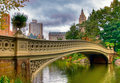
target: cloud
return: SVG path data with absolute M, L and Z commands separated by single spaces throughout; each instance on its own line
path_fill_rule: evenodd
M 58 14 L 54 14 L 50 16 L 48 20 L 44 20 L 43 22 L 44 26 L 50 26 L 48 27 L 52 26 L 50 27 L 54 26 L 52 27 L 59 26 L 63 26 L 67 24 L 67 25 L 71 24 L 71 21 L 74 21 L 75 16 L 73 15 L 75 14 L 70 14 L 60 13 Z
M 29 19 L 30 22 L 32 19 L 36 19 L 40 22 L 41 22 L 46 26 L 54 26 L 52 27 L 56 26 L 60 26 L 65 24 L 67 25 L 74 22 L 76 20 L 77 23 L 79 16 L 81 12 L 82 7 L 83 8 L 87 17 L 88 17 L 89 13 L 91 12 L 93 8 L 95 9 L 99 9 L 101 6 L 101 8 L 105 6 L 106 5 L 111 4 L 109 3 L 113 0 L 99 0 L 101 1 L 95 0 L 30 0 L 30 2 L 26 3 L 27 6 L 21 9 L 21 11 L 28 15 Z
M 36 19 L 39 21 L 37 22 L 42 22 L 45 28 L 44 27 L 44 32 L 47 33 L 52 30 L 55 31 L 57 30 L 58 31 L 57 29 L 60 28 L 60 31 L 64 31 L 64 30 L 67 31 L 70 26 L 71 25 L 75 22 L 76 23 L 78 23 L 80 14 L 81 14 L 81 10 L 83 7 L 86 16 L 88 17 L 94 7 L 95 11 L 96 10 L 100 8 L 103 8 L 105 6 L 109 6 L 112 0 L 29 0 L 31 1 L 25 4 L 28 6 L 24 6 L 26 7 L 20 9 L 20 12 L 23 12 L 28 15 L 29 21 L 27 22 L 31 22 L 32 19 Z M 17 12 L 16 11 L 12 11 L 11 14 L 12 17 L 13 12 Z M 67 28 L 67 29 L 64 27 L 65 25 Z

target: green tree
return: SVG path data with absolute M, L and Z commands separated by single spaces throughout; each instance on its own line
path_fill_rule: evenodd
M 80 29 L 79 32 L 78 37 L 79 39 L 84 38 L 92 39 L 96 39 L 97 36 L 99 36 L 100 29 L 98 25 L 98 19 L 97 19 L 99 15 L 98 14 L 93 8 L 93 11 L 92 12 L 86 21 L 81 24 L 77 24 L 77 26 L 81 29 L 81 27 L 85 27 L 85 32 L 81 32 L 81 31 Z
M 115 47 L 115 51 L 119 51 L 117 50 L 120 49 L 120 42 L 119 44 L 120 40 L 120 19 L 119 21 L 120 17 L 120 2 L 117 0 L 113 0 L 113 1 L 110 6 L 111 7 L 106 7 L 103 9 L 101 9 L 102 13 L 101 16 L 102 14 L 103 18 L 102 20 L 101 21 L 101 26 L 103 30 L 102 30 L 100 34 L 101 38 L 103 41 L 104 42 L 108 42 L 113 43 Z M 102 12 L 107 12 L 105 14 Z M 104 19 L 103 23 L 102 21 L 103 19 Z
M 98 20 L 97 19 L 98 15 L 95 10 L 93 10 L 89 17 L 88 18 L 88 19 L 84 24 L 87 37 L 92 38 L 90 39 L 95 39 L 98 35 L 99 37 L 100 28 L 99 30 L 98 24 Z
M 83 39 L 81 38 L 85 37 L 83 38 L 87 37 L 85 25 L 85 22 L 81 23 L 83 24 L 76 24 L 76 29 L 77 27 L 78 33 L 77 38 L 79 39 Z M 85 32 L 81 32 L 83 28 L 85 28 Z
M 93 39 L 93 38 L 97 38 L 95 37 L 100 35 L 100 29 L 104 29 L 104 24 L 108 23 L 115 19 L 119 19 L 120 17 L 120 2 L 117 0 L 113 0 L 113 1 L 110 6 L 111 7 L 106 6 L 102 9 L 100 9 L 96 11 L 93 9 L 92 13 L 90 15 L 88 18 L 88 19 L 84 24 L 86 28 L 86 32 L 87 36 Z
M 120 24 L 120 19 L 119 21 L 120 17 L 120 2 L 117 0 L 113 0 L 113 1 L 109 7 L 107 6 L 106 6 L 103 8 L 96 11 L 94 9 L 92 12 L 88 18 L 88 19 L 85 23 L 86 30 L 87 36 L 91 38 L 91 37 L 94 38 L 99 35 L 100 35 L 101 40 L 105 43 L 106 42 L 113 43 L 115 45 L 115 49 L 119 49 L 120 47 L 120 43 L 119 45 L 120 39 L 119 41 L 120 37 L 119 39 L 120 33 L 119 35 L 120 31 L 119 32 L 120 28 L 119 30 Z
M 78 32 L 80 32 L 76 29 L 76 25 L 74 23 L 70 28 L 70 32 L 69 30 L 66 34 L 66 39 L 78 39 Z
M 13 17 L 12 19 L 12 23 L 15 28 L 19 28 L 19 30 L 24 27 L 26 26 L 26 24 L 28 17 L 25 15 L 20 13 L 16 13 Z
M 0 79 L 0 83 L 10 83 L 10 81 L 7 76 L 1 76 Z
M 104 24 L 104 29 L 101 31 L 100 36 L 101 34 L 101 39 L 105 42 L 107 42 L 114 43 L 116 50 L 117 52 L 117 50 L 120 45 L 119 41 L 120 43 L 120 20 L 114 20 L 109 23 L 107 24 Z

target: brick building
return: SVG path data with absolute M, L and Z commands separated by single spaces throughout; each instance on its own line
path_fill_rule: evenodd
M 67 33 L 63 32 L 49 32 L 49 40 L 66 40 L 65 35 Z
M 1 17 L 2 22 L 1 20 L 0 25 L 0 35 L 9 36 L 13 36 L 14 33 L 10 30 L 10 15 L 8 14 L 3 14 Z
M 82 8 L 81 13 L 81 14 L 79 18 L 79 24 L 81 24 L 86 21 L 86 17 Z M 85 32 L 85 27 L 84 26 L 80 26 L 79 28 L 81 32 Z

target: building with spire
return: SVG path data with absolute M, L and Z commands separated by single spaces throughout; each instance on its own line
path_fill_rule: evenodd
M 79 24 L 81 24 L 86 21 L 86 17 L 82 8 L 81 13 L 81 14 L 79 18 Z M 79 28 L 81 32 L 85 32 L 85 27 L 84 26 L 80 26 Z
M 79 24 L 82 24 L 85 20 L 86 22 L 86 17 L 83 10 L 82 8 L 81 13 L 79 20 Z

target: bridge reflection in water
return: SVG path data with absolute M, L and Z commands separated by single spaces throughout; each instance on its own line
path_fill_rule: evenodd
M 22 76 L 24 76 L 28 79 L 30 79 L 26 77 L 30 77 L 33 79 L 39 71 L 40 71 L 47 65 L 53 62 L 62 57 L 73 53 L 77 53 L 79 52 L 84 54 L 87 56 L 91 63 L 111 63 L 113 59 L 114 52 L 113 48 L 109 49 L 107 49 L 101 46 L 100 45 L 85 41 L 77 40 L 56 41 L 43 40 L 39 40 L 24 38 L 20 36 L 12 37 L 0 36 L 0 64 L 1 68 L 0 69 L 3 73 L 0 74 L 1 75 L 6 74 L 4 75 L 12 73 L 11 71 L 15 71 L 18 75 L 19 74 L 23 72 L 26 74 Z M 4 66 L 3 64 L 4 62 Z
M 76 74 L 78 74 L 79 76 L 79 73 L 81 73 L 83 76 L 82 76 L 78 77 L 76 77 L 77 75 L 75 77 L 75 78 L 71 76 L 71 78 L 70 76 L 68 80 L 67 77 L 63 74 L 62 73 L 60 70 L 55 67 L 49 66 L 51 67 L 45 67 L 47 68 L 43 69 L 43 73 L 39 72 L 38 73 L 34 79 L 34 83 L 43 83 L 43 80 L 46 83 L 50 83 L 47 81 L 61 81 L 63 83 L 67 83 L 65 82 L 70 81 L 70 83 L 72 83 L 76 80 L 73 79 L 76 79 L 77 80 L 76 83 L 79 82 L 78 80 L 81 80 L 81 83 L 89 83 L 89 80 L 93 81 L 92 83 L 96 82 L 94 81 L 97 80 L 95 81 L 101 80 L 100 83 L 117 83 L 115 82 L 111 82 L 111 80 L 115 81 L 113 80 L 115 77 L 115 75 L 114 66 L 111 64 L 107 65 L 100 65 L 90 66 L 89 69 L 86 70 L 86 69 L 81 70 L 81 69 L 78 70 L 83 72 L 77 72 Z M 6 75 L 11 78 L 13 78 L 17 76 L 15 74 L 16 70 L 15 72 L 15 68 L 14 64 L 15 65 L 14 61 L 10 60 L 1 60 L 0 63 L 0 75 Z M 17 77 L 18 76 L 19 77 L 23 76 L 21 77 L 24 78 L 24 81 L 29 81 L 30 77 L 30 75 L 28 73 L 29 70 L 25 69 L 24 64 L 23 66 L 22 64 L 23 68 L 22 70 L 18 65 L 17 70 L 17 71 L 22 73 L 18 73 Z M 83 79 L 83 77 L 84 75 L 85 77 L 86 75 L 88 76 L 84 78 L 86 79 Z M 94 77 L 91 76 L 96 76 Z M 53 78 L 55 79 L 52 79 Z
M 107 65 L 103 65 L 105 64 L 100 65 L 99 63 L 99 65 L 85 66 L 78 67 L 78 68 L 77 70 L 76 67 L 77 66 L 73 66 L 70 68 L 66 67 L 68 68 L 62 69 L 60 68 L 61 66 L 58 67 L 58 63 L 57 65 L 51 64 L 50 65 L 46 67 L 41 71 L 43 72 L 39 72 L 34 80 L 33 83 L 97 83 L 95 82 L 100 83 L 119 83 L 120 79 L 118 82 L 116 79 L 116 73 L 118 73 L 118 71 L 116 72 L 114 71 L 118 69 L 114 68 L 116 66 L 111 65 L 113 64 Z M 81 65 L 76 65 L 79 66 Z M 74 67 L 75 67 L 74 69 L 73 67 Z

